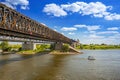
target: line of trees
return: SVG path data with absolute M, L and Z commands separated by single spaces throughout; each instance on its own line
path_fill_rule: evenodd
M 120 49 L 120 45 L 113 45 L 101 44 L 81 44 L 76 47 L 79 49 L 93 49 L 91 50 L 98 49 Z

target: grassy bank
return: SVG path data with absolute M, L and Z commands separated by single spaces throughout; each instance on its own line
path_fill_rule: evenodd
M 76 47 L 79 49 L 84 49 L 97 50 L 101 50 L 114 49 L 120 49 L 120 45 L 113 45 L 101 44 L 82 44 Z
M 79 53 L 79 49 L 78 51 L 75 49 L 70 48 L 69 44 L 65 44 L 62 46 L 60 51 L 56 51 L 55 48 L 55 44 L 36 44 L 36 49 L 34 50 L 22 50 L 22 45 L 20 44 L 9 44 L 8 41 L 3 41 L 0 45 L 0 47 L 3 52 L 7 52 L 8 54 L 8 52 L 11 53 L 13 52 L 19 54 L 35 54 L 40 53 L 47 52 L 51 54 L 78 54 Z M 3 53 L 5 54 L 7 53 Z
M 33 50 L 25 50 L 21 51 L 18 51 L 17 54 L 35 54 L 37 53 Z

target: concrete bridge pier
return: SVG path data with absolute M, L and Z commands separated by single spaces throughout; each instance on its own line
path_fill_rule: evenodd
M 32 50 L 36 49 L 36 44 L 33 43 L 35 42 L 24 42 L 22 45 L 22 50 Z
M 76 43 L 74 41 L 70 46 L 74 48 L 76 48 Z
M 55 50 L 61 50 L 63 45 L 63 43 L 61 42 L 56 42 L 55 45 Z

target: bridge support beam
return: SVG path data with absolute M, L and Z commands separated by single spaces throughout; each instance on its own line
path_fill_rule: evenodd
M 36 44 L 35 44 L 32 42 L 24 42 L 22 45 L 22 50 L 32 50 L 36 49 Z
M 61 50 L 63 45 L 63 43 L 61 42 L 56 42 L 55 45 L 55 50 Z

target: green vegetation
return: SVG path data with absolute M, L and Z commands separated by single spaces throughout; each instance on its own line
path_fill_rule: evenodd
M 0 43 L 0 49 L 4 51 L 2 52 L 7 52 L 11 53 L 15 52 L 13 53 L 24 54 L 34 54 L 42 52 L 48 52 L 49 50 L 49 52 L 53 50 L 53 51 L 57 51 L 55 49 L 55 44 L 36 44 L 36 49 L 34 50 L 22 50 L 22 45 L 20 44 L 9 44 L 8 41 L 4 41 Z M 65 44 L 63 45 L 61 50 L 58 51 L 60 52 L 69 52 L 69 45 L 67 44 Z
M 120 49 L 120 45 L 113 45 L 101 44 L 88 44 L 90 45 L 86 44 L 80 44 L 80 45 L 76 47 L 79 49 L 89 49 L 93 50 L 98 49 L 105 49 L 103 50 L 108 49 Z
M 23 47 L 22 46 L 21 44 L 20 44 L 9 44 L 9 46 L 10 46 L 12 50 L 18 50 Z
M 37 53 L 50 51 L 50 44 L 38 44 L 37 43 L 36 48 L 35 50 L 23 50 L 16 52 L 19 54 L 36 54 Z
M 69 50 L 69 45 L 68 44 L 64 44 L 62 47 L 62 52 L 68 52 Z
M 50 46 L 52 45 L 48 44 L 37 44 L 36 47 L 37 48 L 33 51 L 38 52 L 46 51 L 50 50 Z
M 8 52 L 13 51 L 18 51 L 21 47 L 21 45 L 19 44 L 9 44 L 8 41 L 4 41 L 0 43 L 0 49 L 4 51 L 2 52 L 6 51 L 10 51 Z
M 22 51 L 18 51 L 17 54 L 33 54 L 37 53 L 33 50 L 20 50 Z
M 10 51 L 11 50 L 11 46 L 10 48 L 8 41 L 4 41 L 0 44 L 0 48 L 4 51 Z

